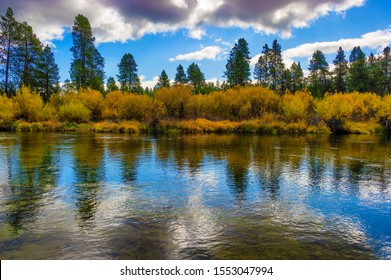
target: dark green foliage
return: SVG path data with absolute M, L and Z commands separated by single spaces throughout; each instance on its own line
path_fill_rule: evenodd
M 59 89 L 59 70 L 58 66 L 55 62 L 54 55 L 49 46 L 45 46 L 41 54 L 40 59 L 38 64 L 37 81 L 38 90 L 41 94 L 43 101 L 47 102 L 52 94 L 57 92 Z
M 348 87 L 349 91 L 354 91 L 365 92 L 369 90 L 368 82 L 370 79 L 368 65 L 367 67 L 365 54 L 363 52 L 360 47 L 355 47 L 353 50 L 351 55 L 354 59 L 349 69 L 348 83 Z
M 198 92 L 203 85 L 204 87 L 205 81 L 205 77 L 203 73 L 201 71 L 198 65 L 198 64 L 193 63 L 188 67 L 187 71 L 187 75 L 189 83 L 191 84 L 195 92 Z
M 92 34 L 92 30 L 88 19 L 80 14 L 75 18 L 72 30 L 73 47 L 71 49 L 73 57 L 72 64 L 71 62 L 70 76 L 77 89 L 88 87 L 103 92 L 104 68 L 104 59 L 94 45 L 95 39 Z
M 16 51 L 19 45 L 20 29 L 20 24 L 15 20 L 12 9 L 8 8 L 5 15 L 1 15 L 0 28 L 0 61 L 1 69 L 0 67 L 1 86 L 6 94 L 10 96 L 14 95 L 18 86 L 19 86 L 17 81 L 15 81 L 15 67 L 15 63 L 17 62 L 16 55 Z
M 260 56 L 257 63 L 256 64 L 254 70 L 254 74 L 255 78 L 257 81 L 258 85 L 260 85 L 266 87 L 268 86 L 269 74 L 269 66 L 268 57 L 267 55 L 269 51 L 269 47 L 266 43 L 263 48 L 262 54 Z
M 383 94 L 383 88 L 381 83 L 379 83 L 379 77 L 382 77 L 383 73 L 382 74 L 381 63 L 381 59 L 376 58 L 372 52 L 369 57 L 367 62 L 368 68 L 369 77 L 368 84 L 368 90 L 371 92 L 381 95 Z
M 346 86 L 346 80 L 348 69 L 348 67 L 346 57 L 344 52 L 342 48 L 340 47 L 337 53 L 336 57 L 333 61 L 335 68 L 333 72 L 334 76 L 333 89 L 338 92 L 345 92 L 347 87 Z
M 309 67 L 310 72 L 309 83 L 309 88 L 314 97 L 323 97 L 325 93 L 329 90 L 330 83 L 329 74 L 328 70 L 329 66 L 323 53 L 319 50 L 316 50 L 312 56 Z
M 175 76 L 175 84 L 182 84 L 182 85 L 187 83 L 188 81 L 188 80 L 185 73 L 183 66 L 180 64 L 177 68 L 177 72 Z
M 380 64 L 381 70 L 381 75 L 382 93 L 383 95 L 387 94 L 391 92 L 391 54 L 390 47 L 387 46 L 383 51 Z
M 250 68 L 249 64 L 250 58 L 250 54 L 248 44 L 244 38 L 240 38 L 231 51 L 226 66 L 226 70 L 223 75 L 227 78 L 228 85 L 229 83 L 232 87 L 238 85 L 243 86 L 250 82 Z
M 287 86 L 287 80 L 290 80 L 292 78 L 285 71 L 285 66 L 282 60 L 281 45 L 274 39 L 271 49 L 267 44 L 264 45 L 262 53 L 255 67 L 254 72 L 255 77 L 260 85 L 268 87 L 271 89 L 281 92 L 284 92 Z
M 165 70 L 164 69 L 161 73 L 160 77 L 159 75 L 158 83 L 156 85 L 156 89 L 158 89 L 166 87 L 168 87 L 166 88 L 170 87 L 170 82 L 167 74 Z
M 118 91 L 119 89 L 119 87 L 118 87 L 114 78 L 110 76 L 107 81 L 106 88 L 106 92 L 108 93 L 114 91 Z
M 117 77 L 120 84 L 120 90 L 126 92 L 132 92 L 141 93 L 142 89 L 139 77 L 137 71 L 137 65 L 132 54 L 128 53 L 126 55 L 125 53 L 121 59 L 121 62 L 118 64 L 119 74 Z
M 296 64 L 295 61 L 290 68 L 291 80 L 291 85 L 289 90 L 293 93 L 299 90 L 303 90 L 305 85 L 304 80 L 304 75 L 300 62 Z

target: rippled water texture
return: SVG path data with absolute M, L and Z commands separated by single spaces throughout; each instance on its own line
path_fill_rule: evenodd
M 327 136 L 290 137 L 215 135 L 164 137 L 88 134 L 4 134 L 0 135 L 0 259 L 7 259 L 391 259 L 391 141 L 383 136 L 346 136 L 338 138 Z

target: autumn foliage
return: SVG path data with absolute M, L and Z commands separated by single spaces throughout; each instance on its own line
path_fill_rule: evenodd
M 180 85 L 157 90 L 153 96 L 116 91 L 111 92 L 104 96 L 101 92 L 89 89 L 53 94 L 45 105 L 40 95 L 23 86 L 14 97 L 0 96 L 0 126 L 3 130 L 18 127 L 28 131 L 29 123 L 31 130 L 50 130 L 51 126 L 58 130 L 67 128 L 76 129 L 81 125 L 93 131 L 102 132 L 110 131 L 115 132 L 160 131 L 175 130 L 183 132 L 241 132 L 270 133 L 274 134 L 285 133 L 310 133 L 325 132 L 370 133 L 381 131 L 381 127 L 387 131 L 391 131 L 391 96 L 387 95 L 383 97 L 372 93 L 328 93 L 321 99 L 314 99 L 308 91 L 287 92 L 282 95 L 263 87 L 235 87 L 222 91 L 218 91 L 205 95 L 193 93 L 190 87 Z

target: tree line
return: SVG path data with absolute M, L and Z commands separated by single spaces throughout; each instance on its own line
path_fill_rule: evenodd
M 314 51 L 308 67 L 309 75 L 305 77 L 301 64 L 295 62 L 288 68 L 284 65 L 280 43 L 275 39 L 271 45 L 265 44 L 253 71 L 254 81 L 251 81 L 250 54 L 248 44 L 244 38 L 240 38 L 230 51 L 223 76 L 227 79 L 222 83 L 206 83 L 204 74 L 197 63 L 193 63 L 185 70 L 181 64 L 177 67 L 173 85 L 188 85 L 192 87 L 194 93 L 208 94 L 215 91 L 224 90 L 237 86 L 262 86 L 283 94 L 288 91 L 293 93 L 307 88 L 314 97 L 321 98 L 328 92 L 372 92 L 383 96 L 389 93 L 391 88 L 391 54 L 388 45 L 379 56 L 372 53 L 367 57 L 359 46 L 354 47 L 348 60 L 344 50 L 340 47 L 334 60 L 332 70 L 321 50 Z M 136 61 L 131 53 L 124 54 L 119 62 L 117 80 L 109 76 L 105 85 L 105 61 L 95 45 L 95 40 L 88 18 L 80 14 L 75 17 L 72 29 L 72 37 L 73 45 L 70 50 L 72 54 L 72 60 L 70 70 L 70 80 L 66 80 L 62 88 L 59 87 L 59 70 L 52 51 L 48 45 L 44 46 L 33 32 L 32 28 L 27 22 L 19 23 L 14 17 L 12 9 L 8 8 L 5 14 L 1 16 L 0 27 L 0 93 L 4 93 L 9 97 L 14 96 L 18 88 L 24 85 L 39 93 L 46 103 L 51 95 L 61 90 L 65 91 L 85 89 L 89 88 L 105 93 L 119 90 L 125 92 L 153 95 L 156 90 L 172 86 L 165 70 L 161 71 L 156 87 L 144 89 L 141 84 Z

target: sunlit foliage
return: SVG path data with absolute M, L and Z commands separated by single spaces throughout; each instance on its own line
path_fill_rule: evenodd
M 40 95 L 36 92 L 32 92 L 28 87 L 22 86 L 21 90 L 18 90 L 15 97 L 13 97 L 16 115 L 17 118 L 32 122 L 41 120 L 42 115 L 43 101 Z

